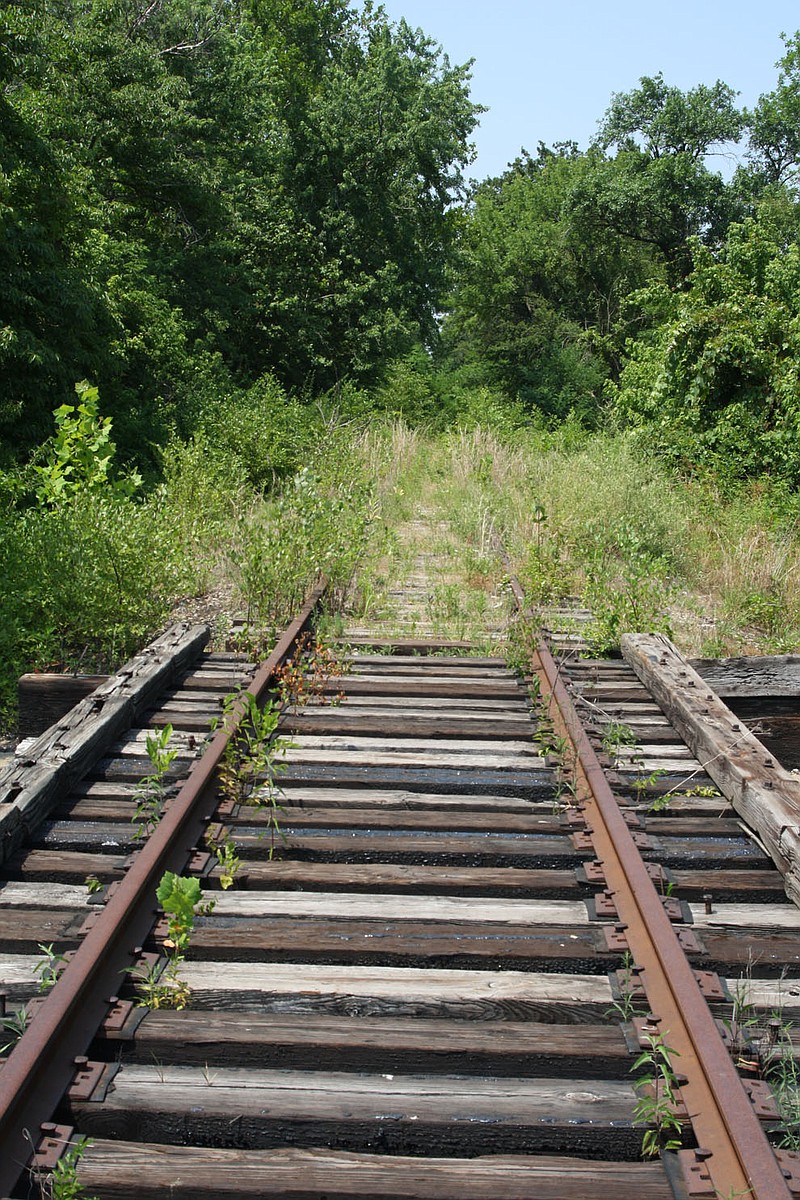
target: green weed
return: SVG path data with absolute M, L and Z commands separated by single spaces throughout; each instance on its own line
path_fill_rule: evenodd
M 64 954 L 56 952 L 53 943 L 45 944 L 39 943 L 38 948 L 42 956 L 34 967 L 34 974 L 39 977 L 38 989 L 40 993 L 48 991 L 55 985 L 67 959 Z
M 32 1172 L 42 1200 L 99 1200 L 88 1195 L 78 1178 L 78 1167 L 81 1160 L 92 1144 L 92 1140 L 86 1137 L 80 1137 L 71 1143 L 58 1160 L 54 1168 L 49 1173 L 37 1168 Z
M 7 1040 L 0 1047 L 0 1055 L 4 1055 L 11 1051 L 25 1032 L 29 1022 L 29 1017 L 26 1009 L 22 1007 L 12 1012 L 4 1012 L 0 1018 L 0 1029 Z
M 609 720 L 603 727 L 601 744 L 603 750 L 616 766 L 620 750 L 624 747 L 635 747 L 638 743 L 638 739 L 630 727 L 624 723 L 614 720 Z
M 172 872 L 166 871 L 157 889 L 157 896 L 159 903 L 167 915 L 169 933 L 164 942 L 166 948 L 177 955 L 183 957 L 188 948 L 198 909 L 203 905 L 201 888 L 197 878 L 177 876 Z
M 215 836 L 212 831 L 208 831 L 205 836 L 205 842 L 209 850 L 215 855 L 220 871 L 220 885 L 222 889 L 226 890 L 233 886 L 237 875 L 242 865 L 237 846 L 231 835 L 229 830 L 225 830 L 219 835 Z
M 169 958 L 165 967 L 163 963 L 145 964 L 129 968 L 127 973 L 136 990 L 137 1002 L 141 1007 L 181 1011 L 187 1007 L 191 998 L 190 990 L 186 982 L 181 979 L 179 973 L 179 964 Z
M 340 605 L 353 580 L 355 569 L 365 550 L 368 535 L 378 512 L 374 482 L 360 466 L 357 446 L 341 431 L 332 430 L 325 451 L 299 470 L 282 492 L 253 512 L 250 521 L 240 529 L 237 544 L 232 548 L 231 559 L 237 570 L 239 591 L 247 606 L 248 622 L 269 627 L 282 626 L 298 608 L 318 577 L 324 573 L 331 585 L 334 605 Z
M 278 776 L 285 768 L 284 756 L 291 743 L 286 739 L 276 736 L 282 708 L 276 700 L 270 700 L 261 707 L 251 693 L 243 692 L 226 697 L 226 720 L 237 707 L 243 710 L 242 718 L 226 749 L 219 771 L 220 789 L 224 797 L 234 803 L 250 805 L 265 813 L 267 821 L 266 835 L 270 840 L 269 858 L 273 858 L 278 842 L 283 839 L 280 821 L 283 811 L 280 801 L 282 793 L 277 783 Z
M 173 732 L 172 724 L 166 723 L 156 734 L 148 734 L 146 738 L 146 751 L 153 768 L 152 772 L 138 781 L 134 791 L 134 813 L 130 821 L 135 825 L 134 840 L 140 840 L 152 833 L 160 820 L 164 802 L 169 790 L 165 781 L 170 766 L 178 754 L 177 750 L 168 748 Z
M 606 1013 L 607 1018 L 615 1019 L 624 1023 L 628 1023 L 638 1014 L 634 981 L 634 964 L 632 955 L 630 951 L 624 951 L 621 970 L 618 976 L 619 982 L 619 998 L 615 999 Z
M 128 973 L 137 990 L 140 1003 L 150 1008 L 184 1009 L 190 1001 L 190 988 L 180 976 L 180 968 L 188 951 L 197 915 L 208 915 L 213 909 L 213 900 L 204 902 L 198 878 L 178 876 L 170 871 L 165 871 L 157 890 L 157 898 L 167 917 L 168 933 L 162 944 L 167 953 L 166 967 L 159 963 L 131 967 Z
M 791 1021 L 786 1019 L 781 1004 L 771 1012 L 760 1012 L 753 1003 L 750 994 L 751 966 L 746 975 L 737 981 L 734 991 L 734 1001 L 730 1019 L 725 1022 L 732 1044 L 732 1053 L 739 1066 L 768 1080 L 775 1096 L 779 1112 L 779 1124 L 774 1133 L 779 1147 L 794 1152 L 800 1152 L 800 1069 L 794 1037 L 795 1030 Z
M 642 1157 L 653 1157 L 665 1150 L 678 1150 L 682 1144 L 682 1125 L 675 1113 L 677 1098 L 677 1080 L 672 1061 L 675 1051 L 668 1047 L 659 1033 L 653 1032 L 645 1034 L 647 1045 L 634 1062 L 631 1071 L 645 1070 L 645 1074 L 637 1080 L 637 1086 L 640 1090 L 634 1111 L 635 1120 L 648 1126 L 643 1136 Z

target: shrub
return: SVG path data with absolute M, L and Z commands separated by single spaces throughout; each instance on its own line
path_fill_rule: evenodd
M 239 462 L 244 470 L 247 482 L 262 492 L 298 470 L 318 432 L 318 423 L 313 410 L 287 394 L 273 376 L 264 376 L 247 390 L 229 393 L 208 404 L 200 417 L 200 428 L 211 449 Z
M 800 368 L 800 246 L 766 206 L 758 215 L 730 228 L 725 248 L 717 255 L 699 245 L 695 247 L 695 266 L 684 291 L 672 293 L 659 283 L 632 298 L 651 313 L 655 327 L 638 341 L 628 343 L 628 357 L 618 387 L 610 389 L 617 412 L 628 422 L 645 427 L 650 444 L 685 471 L 696 475 L 710 470 L 729 484 L 767 475 L 796 485 L 800 478 L 798 385 Z

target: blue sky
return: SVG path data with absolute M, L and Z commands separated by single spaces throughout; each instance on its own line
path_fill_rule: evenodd
M 776 0 L 670 0 L 656 4 L 626 0 L 547 0 L 479 0 L 383 0 L 383 6 L 394 21 L 403 17 L 439 42 L 455 64 L 474 58 L 472 98 L 488 108 L 474 137 L 479 155 L 468 173 L 478 179 L 501 173 L 523 145 L 534 152 L 539 141 L 576 140 L 583 149 L 591 139 L 613 93 L 635 88 L 640 76 L 663 72 L 666 82 L 684 88 L 721 79 L 740 93 L 739 104 L 753 105 L 761 94 L 774 88 L 778 74 L 774 65 L 783 52 L 780 32 L 793 33 L 800 29 L 800 6 Z

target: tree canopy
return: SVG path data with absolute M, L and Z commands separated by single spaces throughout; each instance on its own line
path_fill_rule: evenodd
M 736 461 L 754 466 L 754 455 L 777 472 L 787 471 L 794 420 L 790 364 L 795 362 L 793 258 L 796 252 L 796 203 L 782 183 L 793 175 L 792 115 L 800 90 L 800 46 L 789 38 L 777 90 L 750 115 L 737 110 L 733 88 L 719 81 L 682 91 L 657 77 L 643 77 L 633 91 L 613 96 L 593 145 L 581 152 L 573 142 L 520 157 L 501 177 L 477 186 L 464 228 L 462 269 L 444 332 L 457 361 L 473 361 L 478 374 L 553 423 L 572 411 L 592 425 L 607 417 L 610 398 L 616 419 L 672 430 L 682 461 L 711 461 L 712 449 L 746 442 L 749 450 Z M 707 156 L 738 141 L 748 127 L 750 168 L 725 180 Z M 754 263 L 770 263 L 759 275 Z
M 12 0 L 0 15 L 1 264 L 7 284 L 0 296 L 0 435 L 7 446 L 29 447 L 44 436 L 50 412 L 81 377 L 99 379 L 119 437 L 128 449 L 191 421 L 191 409 L 205 393 L 250 385 L 269 372 L 286 385 L 319 391 L 343 379 L 373 380 L 389 360 L 429 334 L 442 297 L 457 226 L 456 209 L 478 109 L 468 97 L 469 67 L 454 67 L 436 44 L 368 3 L 358 12 L 342 0 L 296 3 L 276 0 Z
M 797 225 L 800 148 L 800 33 L 786 38 L 775 87 L 747 113 L 722 80 L 681 90 L 657 74 L 612 97 L 589 148 L 568 142 L 523 153 L 500 177 L 465 187 L 478 108 L 469 97 L 469 64 L 457 66 L 424 34 L 367 0 L 41 0 L 7 0 L 0 12 L 0 450 L 6 463 L 28 455 L 52 433 L 51 411 L 70 401 L 81 379 L 99 387 L 123 459 L 151 466 L 170 435 L 229 431 L 260 444 L 256 427 L 264 413 L 284 432 L 308 398 L 338 388 L 361 413 L 375 407 L 424 414 L 455 411 L 468 390 L 552 424 L 572 413 L 591 426 L 609 418 L 672 429 L 681 462 L 697 464 L 723 452 L 754 468 L 753 447 L 771 472 L 792 475 L 793 467 Z M 716 168 L 715 157 L 742 143 L 746 162 L 729 179 Z

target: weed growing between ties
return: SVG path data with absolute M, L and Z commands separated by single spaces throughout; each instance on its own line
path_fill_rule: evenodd
M 344 656 L 346 650 L 343 646 L 336 650 L 322 633 L 306 631 L 298 640 L 293 654 L 275 671 L 276 691 L 278 696 L 281 712 L 302 707 L 312 700 L 323 705 L 327 704 L 336 705 L 344 699 L 344 693 L 340 690 L 328 696 L 328 691 L 332 682 L 341 678 L 349 671 L 349 664 Z
M 633 730 L 623 722 L 613 719 L 608 719 L 602 728 L 601 746 L 603 751 L 611 761 L 613 769 L 619 765 L 621 751 L 625 748 L 632 750 L 638 746 L 639 740 Z
M 796 1057 L 797 1049 L 792 1039 L 793 1025 L 775 1016 L 767 1025 L 767 1046 L 769 1057 L 766 1073 L 776 1095 L 780 1114 L 780 1148 L 800 1153 L 800 1066 Z
M 341 678 L 346 670 L 346 664 L 319 632 L 305 632 L 297 641 L 294 652 L 275 672 L 272 696 L 260 704 L 252 693 L 244 689 L 230 694 L 224 700 L 220 726 L 233 731 L 219 769 L 219 786 L 224 798 L 234 804 L 251 806 L 266 815 L 266 829 L 262 836 L 269 838 L 269 859 L 273 857 L 284 836 L 281 825 L 284 812 L 278 778 L 285 769 L 285 754 L 293 743 L 277 734 L 280 718 L 287 710 L 301 707 L 313 700 L 321 704 L 337 704 L 344 696 L 340 691 L 330 694 L 331 682 Z M 241 865 L 238 849 L 229 831 L 219 827 L 206 834 L 206 845 L 217 858 L 222 889 L 232 886 Z
M 26 1007 L 21 1007 L 11 1012 L 6 1011 L 5 1002 L 3 998 L 0 1013 L 0 1036 L 3 1040 L 0 1044 L 0 1056 L 4 1056 L 12 1050 L 24 1033 L 29 1023 L 29 1017 Z
M 38 993 L 45 993 L 55 986 L 67 960 L 65 955 L 57 951 L 54 943 L 38 943 L 40 957 L 34 966 L 33 973 L 38 979 Z M 30 1018 L 27 1009 L 23 1006 L 11 1012 L 6 1011 L 5 997 L 1 997 L 0 1003 L 0 1056 L 7 1054 L 12 1050 L 23 1035 L 29 1023 Z
M 777 1127 L 772 1129 L 771 1136 L 779 1148 L 800 1153 L 800 1066 L 797 1028 L 784 1012 L 783 976 L 776 984 L 777 1002 L 766 1009 L 759 1007 L 753 1000 L 752 967 L 751 963 L 744 976 L 738 980 L 733 990 L 733 1003 L 730 1017 L 725 1022 L 731 1046 L 731 1052 L 740 1070 L 768 1081 L 775 1096 L 780 1116 Z
M 183 1010 L 190 1002 L 190 989 L 179 973 L 188 951 L 197 916 L 210 914 L 214 906 L 213 900 L 204 901 L 198 878 L 178 876 L 168 870 L 163 876 L 157 890 L 157 898 L 167 917 L 167 936 L 162 943 L 167 955 L 166 965 L 158 964 L 130 967 L 128 974 L 136 989 L 140 1004 L 145 1007 Z
M 682 1144 L 682 1122 L 676 1114 L 678 1083 L 672 1060 L 677 1053 L 666 1044 L 661 1034 L 654 1030 L 645 1034 L 647 1045 L 634 1062 L 631 1071 L 645 1071 L 637 1081 L 638 1098 L 634 1110 L 634 1119 L 647 1125 L 643 1138 L 642 1151 L 643 1157 L 654 1157 L 663 1151 L 680 1149 Z
M 616 974 L 616 983 L 617 991 L 614 1001 L 606 1012 L 606 1018 L 618 1020 L 623 1023 L 628 1023 L 636 1017 L 645 1015 L 637 1002 L 644 998 L 643 990 L 637 986 L 637 978 L 638 970 L 635 966 L 632 955 L 629 950 L 624 952 L 620 969 Z
M 167 723 L 161 730 L 154 734 L 148 734 L 146 738 L 146 751 L 153 768 L 152 772 L 138 781 L 134 791 L 134 814 L 130 820 L 135 825 L 134 840 L 142 840 L 153 832 L 161 818 L 164 803 L 169 791 L 168 786 L 165 782 L 170 766 L 179 752 L 175 749 L 168 749 L 173 732 L 172 724 Z
M 52 1170 L 48 1171 L 36 1167 L 30 1168 L 31 1178 L 42 1200 L 98 1200 L 98 1197 L 89 1196 L 78 1178 L 78 1165 L 92 1144 L 92 1139 L 83 1136 L 71 1141 Z
M 537 635 L 528 619 L 520 618 L 512 625 L 508 634 L 505 658 L 506 663 L 526 679 L 531 710 L 536 715 L 533 740 L 539 751 L 555 768 L 553 803 L 554 813 L 579 805 L 577 764 L 578 760 L 577 749 L 569 738 L 557 732 L 556 723 L 557 705 L 552 693 L 548 692 L 539 674 L 531 674 Z
M 220 888 L 227 890 L 233 886 L 242 864 L 237 845 L 229 830 L 221 826 L 207 830 L 205 837 L 205 843 L 209 851 L 215 856 L 219 869 Z
M 54 943 L 46 944 L 39 943 L 38 948 L 42 956 L 34 968 L 34 973 L 38 978 L 38 989 L 40 993 L 48 992 L 56 983 L 60 974 L 66 963 L 66 956 L 55 951 Z
M 264 836 L 270 837 L 269 858 L 273 857 L 278 844 L 283 838 L 281 823 L 283 808 L 281 804 L 282 793 L 277 783 L 278 776 L 285 768 L 284 756 L 291 743 L 286 739 L 275 736 L 282 711 L 277 701 L 269 700 L 261 707 L 252 693 L 246 691 L 226 697 L 224 721 L 231 720 L 234 714 L 241 713 L 241 719 L 227 746 L 219 771 L 220 791 L 225 799 L 237 805 L 250 805 L 265 814 L 267 825 Z

